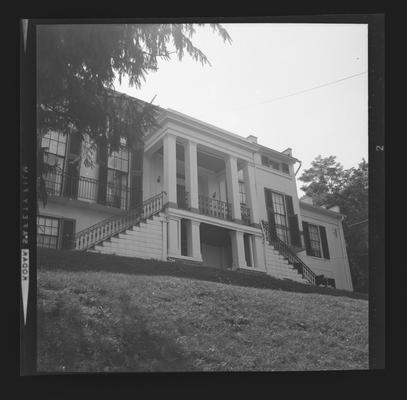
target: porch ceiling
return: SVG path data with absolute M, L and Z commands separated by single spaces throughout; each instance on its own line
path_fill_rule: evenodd
M 214 156 L 212 156 L 206 153 L 203 153 L 198 150 L 197 155 L 197 161 L 198 167 L 200 167 L 213 171 L 217 173 L 225 169 L 225 164 L 224 160 Z M 184 153 L 184 147 L 180 144 L 176 144 L 176 156 L 177 160 L 185 162 Z M 158 154 L 163 155 L 163 147 L 156 151 Z

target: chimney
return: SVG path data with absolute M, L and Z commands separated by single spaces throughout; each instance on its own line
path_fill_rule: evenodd
M 247 135 L 247 139 L 252 143 L 256 143 L 257 144 L 258 137 L 257 139 L 257 137 L 253 135 L 249 135 L 248 137 Z
M 339 213 L 340 213 L 340 209 L 339 206 L 335 205 L 336 206 L 333 206 L 329 208 L 328 209 L 328 210 L 333 211 Z
M 290 156 L 292 156 L 292 148 L 288 148 L 282 152 L 284 154 Z

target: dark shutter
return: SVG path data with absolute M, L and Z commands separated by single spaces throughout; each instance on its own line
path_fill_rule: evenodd
M 133 209 L 142 204 L 143 200 L 143 161 L 144 147 L 141 141 L 131 152 L 131 158 L 130 181 L 130 209 Z
M 310 238 L 309 236 L 308 223 L 304 221 L 302 223 L 303 229 L 305 246 L 307 255 L 313 256 L 313 254 L 310 243 Z
M 268 218 L 270 239 L 276 239 L 277 237 L 277 233 L 276 229 L 274 211 L 272 199 L 272 192 L 270 189 L 264 188 L 265 194 L 265 199 Z
M 289 227 L 290 233 L 291 243 L 293 246 L 300 247 L 302 246 L 301 241 L 299 229 L 298 218 L 299 217 L 295 214 L 288 217 Z
M 298 220 L 298 216 L 294 213 L 293 200 L 291 196 L 287 195 L 285 195 L 285 201 L 288 220 L 288 224 L 290 233 L 291 245 L 298 247 L 301 247 L 301 240 L 300 236 Z
M 268 216 L 269 230 L 270 238 L 275 240 L 277 238 L 277 234 L 275 220 L 274 211 L 273 213 L 272 209 L 268 209 Z
M 267 211 L 269 209 L 273 210 L 272 193 L 270 189 L 265 188 L 264 190 L 265 192 L 265 197 L 266 207 Z
M 106 204 L 107 186 L 108 164 L 108 149 L 107 144 L 100 145 L 98 149 L 99 176 L 98 183 L 98 198 L 97 202 L 101 204 Z
M 294 215 L 294 210 L 292 197 L 288 195 L 284 195 L 285 199 L 287 214 L 289 216 Z
M 75 220 L 66 220 L 64 219 L 60 221 L 60 222 L 62 226 L 61 231 L 61 248 L 64 249 L 73 249 L 74 247 L 75 224 Z
M 328 244 L 327 239 L 326 231 L 325 227 L 321 226 L 319 226 L 319 230 L 320 234 L 322 247 L 323 253 L 323 255 L 325 259 L 330 259 Z
M 68 153 L 64 187 L 64 196 L 74 199 L 78 198 L 79 181 L 81 158 L 80 160 L 81 152 L 81 148 L 82 140 L 80 135 L 77 133 L 75 134 L 69 134 L 69 140 Z

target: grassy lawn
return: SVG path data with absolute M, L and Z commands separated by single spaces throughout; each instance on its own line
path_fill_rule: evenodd
M 325 295 L 317 293 L 300 293 L 290 290 L 240 286 L 200 279 L 164 274 L 123 273 L 89 268 L 74 270 L 60 257 L 61 268 L 57 268 L 51 256 L 45 257 L 38 267 L 38 371 L 104 372 L 139 371 L 227 371 L 368 369 L 368 304 L 366 300 L 334 295 Z

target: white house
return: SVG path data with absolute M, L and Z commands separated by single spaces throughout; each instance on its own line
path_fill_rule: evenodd
M 295 174 L 297 160 L 290 149 L 281 152 L 259 145 L 255 136 L 242 137 L 170 109 L 163 109 L 157 120 L 161 126 L 144 137 L 144 150 L 138 153 L 130 153 L 124 141 L 121 149 L 109 156 L 107 152 L 94 151 L 94 167 L 89 167 L 80 161 L 80 168 L 74 169 L 72 161 L 80 157 L 82 144 L 60 133 L 52 132 L 43 137 L 42 146 L 47 148 L 46 159 L 59 165 L 59 171 L 47 175 L 46 180 L 49 200 L 45 208 L 39 205 L 37 245 L 45 247 L 70 248 L 125 256 L 166 260 L 178 259 L 221 268 L 246 269 L 311 284 L 328 284 L 340 289 L 353 290 L 342 227 L 342 216 L 337 209 L 327 209 L 313 206 L 306 198 L 299 200 L 297 192 Z

